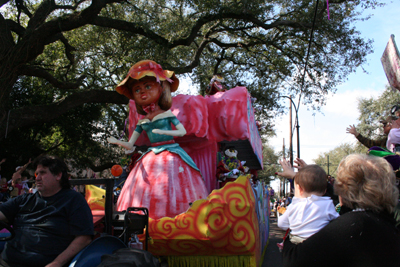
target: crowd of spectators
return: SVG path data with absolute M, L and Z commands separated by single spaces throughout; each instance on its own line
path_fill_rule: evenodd
M 11 198 L 16 197 L 23 194 L 36 192 L 35 178 L 28 172 L 27 168 L 31 163 L 31 158 L 25 165 L 16 167 L 15 171 L 10 180 L 0 174 L 0 202 L 4 202 Z M 0 167 L 6 160 L 5 157 L 0 163 Z
M 400 127 L 400 105 L 395 105 L 391 111 L 391 115 L 381 121 L 383 128 L 382 134 L 386 135 L 378 140 L 368 139 L 360 134 L 354 125 L 350 125 L 346 130 L 353 135 L 364 145 L 369 148 L 368 155 L 362 154 L 351 154 L 342 159 L 337 169 L 336 178 L 326 174 L 318 165 L 308 165 L 298 159 L 298 166 L 292 166 L 285 160 L 280 161 L 283 171 L 276 174 L 293 181 L 295 185 L 295 195 L 291 205 L 285 209 L 278 219 L 278 226 L 287 231 L 283 243 L 278 244 L 283 253 L 283 266 L 400 266 L 400 218 L 399 193 Z M 280 206 L 286 206 L 285 199 L 280 199 L 275 205 L 277 211 Z M 300 171 L 294 172 L 293 167 L 297 167 Z

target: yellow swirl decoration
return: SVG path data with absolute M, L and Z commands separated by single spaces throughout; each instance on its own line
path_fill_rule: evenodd
M 234 182 L 227 183 L 222 189 L 213 191 L 206 199 L 195 201 L 190 209 L 186 212 L 179 215 L 174 218 L 167 217 L 155 220 L 150 219 L 149 224 L 149 234 L 154 242 L 148 245 L 150 252 L 158 256 L 193 256 L 198 255 L 219 256 L 242 255 L 252 255 L 257 259 L 261 253 L 259 231 L 256 212 L 255 199 L 249 180 L 250 176 L 241 176 Z

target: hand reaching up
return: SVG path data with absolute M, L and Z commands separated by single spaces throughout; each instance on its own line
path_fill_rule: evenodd
M 359 134 L 356 129 L 354 125 L 350 125 L 348 126 L 350 127 L 346 128 L 346 133 L 348 133 L 353 134 L 356 138 Z
M 307 166 L 307 165 L 304 160 L 297 158 L 294 160 L 294 164 L 295 163 L 298 165 L 293 167 L 296 167 L 294 168 L 300 169 L 306 166 Z
M 282 167 L 283 170 L 284 171 L 275 173 L 275 174 L 286 178 L 291 179 L 295 176 L 295 173 L 290 163 L 284 158 L 285 159 L 280 160 L 279 163 Z

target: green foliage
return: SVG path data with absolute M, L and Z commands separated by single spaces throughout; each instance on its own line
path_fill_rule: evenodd
M 264 142 L 263 149 L 263 170 L 258 171 L 258 178 L 265 181 L 267 185 L 268 183 L 269 185 L 270 181 L 274 180 L 276 177 L 275 173 L 281 171 L 281 168 L 279 164 L 279 159 L 282 155 L 278 153 L 276 153 L 272 147 L 266 142 Z
M 345 143 L 340 145 L 332 150 L 324 153 L 322 153 L 315 159 L 314 160 L 315 164 L 319 165 L 320 166 L 325 170 L 327 174 L 329 174 L 333 176 L 337 176 L 336 175 L 337 168 L 341 160 L 348 155 L 356 153 L 366 154 L 365 153 L 369 150 L 365 147 L 361 147 L 356 145 L 348 144 Z
M 357 126 L 357 131 L 361 133 L 363 136 L 368 137 L 372 139 L 376 139 L 381 138 L 384 136 L 382 125 L 379 120 L 385 119 L 388 116 L 390 116 L 390 109 L 395 105 L 400 103 L 400 95 L 398 91 L 393 91 L 390 87 L 386 87 L 382 94 L 376 98 L 363 98 L 358 101 L 358 108 L 360 112 L 359 120 L 360 122 Z

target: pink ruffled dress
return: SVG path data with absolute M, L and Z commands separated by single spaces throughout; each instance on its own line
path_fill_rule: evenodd
M 179 214 L 186 211 L 195 200 L 207 198 L 208 193 L 204 181 L 198 168 L 188 154 L 174 141 L 172 136 L 163 135 L 152 133 L 152 129 L 172 130 L 171 123 L 176 126 L 180 123 L 170 110 L 158 115 L 151 121 L 147 119 L 139 121 L 135 130 L 139 133 L 145 130 L 152 144 L 152 146 L 138 160 L 134 168 L 130 173 L 123 187 L 117 202 L 117 210 L 121 211 L 125 210 L 129 207 L 145 207 L 149 209 L 149 218 L 158 219 L 164 217 L 174 217 Z

